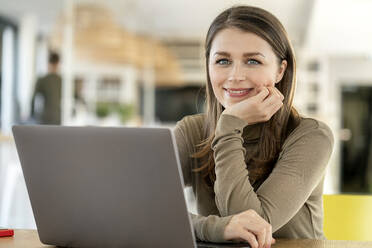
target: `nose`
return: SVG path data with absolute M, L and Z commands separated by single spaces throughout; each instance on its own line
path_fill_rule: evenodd
M 228 81 L 242 81 L 246 80 L 246 77 L 244 73 L 244 70 L 242 70 L 240 63 L 235 63 L 237 64 L 234 64 L 231 70 L 230 74 L 228 78 Z

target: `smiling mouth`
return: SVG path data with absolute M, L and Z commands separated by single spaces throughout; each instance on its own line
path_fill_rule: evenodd
M 234 89 L 230 89 L 224 88 L 226 94 L 230 97 L 240 97 L 248 95 L 249 93 L 253 91 L 254 88 L 244 88 Z

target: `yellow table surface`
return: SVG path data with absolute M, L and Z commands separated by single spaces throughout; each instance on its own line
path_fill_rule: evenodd
M 346 241 L 337 241 L 329 240 L 325 241 L 321 240 L 305 240 L 307 239 L 299 240 L 289 240 L 279 239 L 276 244 L 271 247 L 276 248 L 337 248 L 362 248 L 372 247 L 372 242 Z M 15 234 L 14 237 L 0 237 L 0 248 L 36 248 L 55 247 L 53 246 L 43 245 L 40 241 L 36 230 L 15 230 Z

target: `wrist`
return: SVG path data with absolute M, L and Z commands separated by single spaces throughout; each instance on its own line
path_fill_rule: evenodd
M 234 112 L 228 111 L 223 111 L 219 119 L 220 119 L 221 119 L 222 115 L 224 115 L 224 119 L 231 119 L 236 120 L 233 122 L 239 122 L 237 123 L 243 122 L 244 122 L 244 123 L 243 127 L 249 124 L 248 123 L 244 118 L 243 118 L 238 115 L 233 113 Z M 222 120 L 218 120 L 220 121 Z M 237 121 L 238 120 L 240 121 Z
M 242 119 L 232 115 L 228 114 L 224 114 L 222 115 L 221 115 L 217 122 L 216 128 L 215 131 L 215 136 L 214 140 L 211 145 L 213 145 L 215 141 L 224 136 L 230 134 L 240 134 L 240 136 L 243 132 L 244 127 L 248 124 Z

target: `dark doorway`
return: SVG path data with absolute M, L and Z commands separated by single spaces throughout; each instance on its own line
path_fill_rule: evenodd
M 157 87 L 155 99 L 156 103 L 155 112 L 156 119 L 161 122 L 166 123 L 176 122 L 180 120 L 187 115 L 191 115 L 203 112 L 205 92 L 201 86 L 186 86 L 184 87 Z
M 3 68 L 2 64 L 3 58 L 3 34 L 5 27 L 5 25 L 0 22 L 0 128 L 1 126 L 2 120 L 1 116 L 2 116 L 1 110 L 2 112 L 2 83 L 3 73 L 2 68 Z
M 184 116 L 196 114 L 204 112 L 205 91 L 204 87 L 196 85 L 192 85 L 188 86 L 180 87 L 174 86 L 164 87 L 155 87 L 155 118 L 157 122 L 166 123 L 175 123 L 183 118 Z M 144 88 L 140 86 L 139 90 L 140 94 L 140 115 L 143 116 L 144 114 Z
M 372 177 L 371 173 L 372 167 L 372 86 L 344 86 L 342 89 L 342 128 L 348 131 L 347 138 L 341 142 L 342 160 L 341 177 L 342 175 L 341 188 L 341 192 L 364 193 L 372 193 Z
M 2 125 L 1 114 L 3 99 L 1 99 L 2 95 L 3 83 L 4 78 L 3 65 L 2 63 L 3 61 L 4 52 L 5 50 L 3 42 L 4 33 L 8 28 L 12 29 L 14 35 L 13 54 L 14 58 L 13 59 L 13 75 L 14 81 L 12 84 L 13 90 L 13 94 L 12 99 L 14 100 L 14 104 L 15 108 L 18 108 L 13 112 L 19 117 L 18 104 L 16 101 L 16 97 L 17 91 L 16 93 L 17 85 L 17 54 L 18 34 L 18 30 L 17 26 L 13 21 L 3 17 L 4 16 L 0 16 L 0 128 Z

